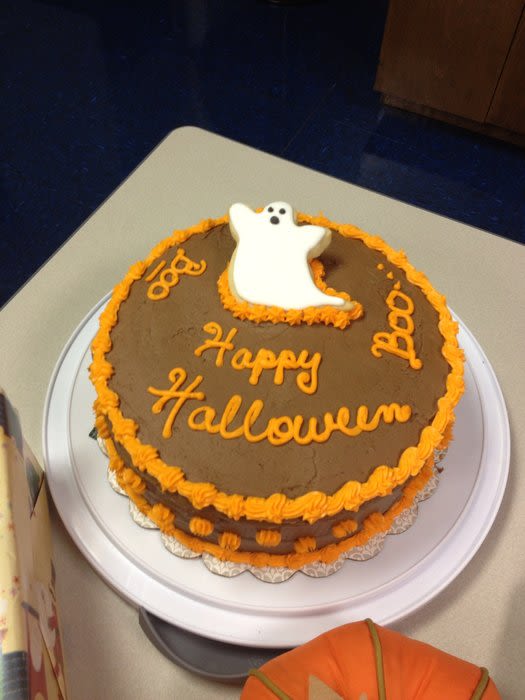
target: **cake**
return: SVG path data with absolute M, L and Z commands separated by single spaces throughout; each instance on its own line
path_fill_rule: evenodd
M 135 263 L 114 290 L 92 345 L 91 380 L 96 390 L 95 427 L 106 445 L 111 472 L 134 505 L 169 537 L 196 553 L 207 553 L 220 560 L 257 567 L 284 567 L 294 570 L 316 562 L 328 565 L 391 527 L 397 516 L 411 507 L 434 474 L 436 461 L 451 440 L 454 410 L 463 392 L 463 354 L 457 343 L 457 329 L 442 295 L 408 261 L 406 255 L 353 225 L 333 223 L 324 217 L 295 213 L 288 203 L 275 202 L 255 211 L 236 203 L 222 219 L 207 219 L 160 242 L 143 261 Z

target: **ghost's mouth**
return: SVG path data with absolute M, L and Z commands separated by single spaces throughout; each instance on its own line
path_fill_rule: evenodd
M 270 222 L 275 225 L 279 224 L 280 222 L 280 218 L 274 215 L 270 218 Z

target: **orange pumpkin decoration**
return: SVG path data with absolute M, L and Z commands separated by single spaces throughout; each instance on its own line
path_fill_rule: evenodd
M 340 626 L 299 647 L 277 657 L 257 670 L 251 671 L 240 700 L 309 700 L 340 697 L 346 700 L 448 700 L 502 700 L 487 671 L 426 644 L 406 637 L 389 629 L 377 626 L 370 620 Z

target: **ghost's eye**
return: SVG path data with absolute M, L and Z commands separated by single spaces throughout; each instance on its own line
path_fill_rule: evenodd
M 287 212 L 286 211 L 284 208 L 281 208 L 279 211 L 280 214 L 283 215 Z
M 273 207 L 268 207 L 268 212 L 270 212 L 270 213 L 274 211 Z

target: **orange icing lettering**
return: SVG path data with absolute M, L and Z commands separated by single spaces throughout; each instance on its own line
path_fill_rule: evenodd
M 252 427 L 260 415 L 264 407 L 264 402 L 258 399 L 253 401 L 246 414 L 243 424 L 244 434 L 249 442 L 258 443 L 267 438 L 267 429 L 261 433 L 256 435 L 251 432 Z
M 194 353 L 198 358 L 202 355 L 204 351 L 211 349 L 218 349 L 217 358 L 215 363 L 217 367 L 223 367 L 224 355 L 227 350 L 233 350 L 234 346 L 232 341 L 238 331 L 235 327 L 230 330 L 225 340 L 222 340 L 223 330 L 219 323 L 214 322 L 210 322 L 204 325 L 203 329 L 206 333 L 215 334 L 215 338 L 205 340 L 204 344 L 195 349 Z
M 240 370 L 253 367 L 252 354 L 247 348 L 242 348 L 236 351 L 231 361 L 231 365 L 235 370 Z M 251 384 L 257 383 L 258 379 L 254 382 L 252 381 L 253 371 L 249 379 Z
M 145 281 L 150 282 L 154 279 L 159 272 L 164 268 L 166 264 L 166 260 L 162 260 L 146 278 L 145 276 Z
M 192 429 L 198 431 L 205 431 L 211 434 L 219 431 L 215 429 L 213 425 L 213 421 L 216 415 L 216 411 L 209 406 L 204 406 L 193 410 L 188 419 L 188 426 Z M 203 415 L 202 422 L 196 422 L 199 415 Z
M 166 298 L 169 294 L 172 287 L 178 284 L 181 275 L 197 276 L 201 275 L 206 269 L 206 263 L 204 259 L 198 263 L 193 261 L 185 255 L 184 249 L 179 247 L 168 268 L 164 269 L 166 262 L 162 261 L 154 270 L 151 274 L 146 277 L 146 281 L 150 282 L 159 274 L 158 279 L 149 286 L 147 292 L 148 298 L 154 301 Z
M 263 348 L 258 350 L 254 357 L 253 353 L 248 349 L 243 347 L 235 351 L 230 363 L 233 369 L 241 371 L 245 369 L 251 370 L 249 380 L 250 385 L 257 385 L 264 370 L 274 370 L 274 384 L 283 385 L 285 370 L 304 370 L 297 375 L 296 384 L 301 391 L 309 395 L 316 392 L 318 385 L 318 372 L 322 357 L 320 353 L 316 352 L 310 357 L 308 350 L 302 350 L 297 357 L 292 350 L 283 350 L 277 355 L 271 350 Z M 208 339 L 193 352 L 199 358 L 206 350 L 217 349 L 216 366 L 223 367 L 225 352 L 234 350 L 233 340 L 237 332 L 237 328 L 232 328 L 223 341 L 223 328 L 217 322 L 208 322 L 203 328 L 204 332 L 214 335 L 214 339 Z
M 229 427 L 236 417 L 242 403 L 242 398 L 238 395 L 234 395 L 229 400 L 223 413 L 219 424 L 218 431 L 225 439 L 230 439 L 242 436 L 243 432 L 243 428 L 241 427 L 230 431 Z
M 275 370 L 274 377 L 274 384 L 283 385 L 285 369 L 302 369 L 306 371 L 297 374 L 296 383 L 300 390 L 308 394 L 313 394 L 317 390 L 318 382 L 318 371 L 321 360 L 321 354 L 317 352 L 310 359 L 308 351 L 302 350 L 297 358 L 292 350 L 282 350 L 278 356 L 271 350 L 265 349 L 260 349 L 254 358 L 252 352 L 245 348 L 240 348 L 234 355 L 231 361 L 231 366 L 236 370 L 251 369 L 249 383 L 256 386 L 264 369 Z
M 176 400 L 165 423 L 162 433 L 163 438 L 168 438 L 172 436 L 173 424 L 177 415 L 184 404 L 188 399 L 205 400 L 205 393 L 193 391 L 199 386 L 203 379 L 199 374 L 186 390 L 179 390 L 186 380 L 187 374 L 185 370 L 181 368 L 173 368 L 169 374 L 169 379 L 173 383 L 170 389 L 166 390 L 160 390 L 152 387 L 148 387 L 148 392 L 161 398 L 152 405 L 152 412 L 156 414 L 160 413 L 168 402 L 176 398 Z
M 380 405 L 370 419 L 369 410 L 365 405 L 357 408 L 354 426 L 349 427 L 350 411 L 347 407 L 340 407 L 335 419 L 332 413 L 326 412 L 323 417 L 324 425 L 320 425 L 319 419 L 313 416 L 308 419 L 306 432 L 303 430 L 305 422 L 304 416 L 282 416 L 269 418 L 265 428 L 259 433 L 252 432 L 252 428 L 260 416 L 264 407 L 263 401 L 254 399 L 246 412 L 241 426 L 234 429 L 229 429 L 241 409 L 242 397 L 235 395 L 229 399 L 221 416 L 219 418 L 216 410 L 209 406 L 201 406 L 193 410 L 188 417 L 187 423 L 190 429 L 219 435 L 224 439 L 233 439 L 241 437 L 251 443 L 256 443 L 266 439 L 270 444 L 278 446 L 293 441 L 301 445 L 326 442 L 334 432 L 338 431 L 348 437 L 355 437 L 363 432 L 370 432 L 376 430 L 381 421 L 389 425 L 395 421 L 402 423 L 407 422 L 411 416 L 411 406 L 394 403 Z
M 378 358 L 382 356 L 382 351 L 388 352 L 398 357 L 408 360 L 410 367 L 418 371 L 424 363 L 416 356 L 413 339 L 414 325 L 412 315 L 414 311 L 414 305 L 412 299 L 400 290 L 397 283 L 394 288 L 387 297 L 386 302 L 390 310 L 388 317 L 388 322 L 393 332 L 378 332 L 374 334 L 371 350 L 372 354 Z M 402 301 L 402 306 L 395 305 L 398 299 Z
M 264 408 L 264 401 L 257 399 L 252 402 L 242 417 L 241 411 L 243 399 L 236 393 L 228 401 L 220 417 L 214 408 L 208 405 L 198 407 L 192 410 L 187 419 L 188 427 L 193 430 L 216 434 L 227 440 L 243 437 L 250 443 L 258 443 L 265 439 L 274 446 L 283 445 L 293 441 L 300 445 L 326 442 L 334 432 L 338 431 L 348 437 L 355 437 L 363 432 L 370 432 L 376 430 L 381 421 L 389 425 L 395 421 L 403 423 L 411 418 L 411 406 L 394 403 L 380 405 L 371 417 L 368 407 L 362 405 L 358 407 L 355 413 L 354 425 L 350 425 L 351 421 L 351 412 L 347 406 L 340 407 L 335 417 L 332 413 L 326 412 L 320 421 L 315 415 L 306 420 L 301 414 L 294 417 L 286 416 L 270 417 L 262 431 L 256 432 L 252 431 Z M 163 427 L 162 436 L 169 439 L 172 435 L 174 423 L 185 403 L 190 400 L 203 401 L 206 397 L 204 392 L 196 390 L 204 379 L 200 374 L 183 389 L 187 376 L 186 370 L 176 367 L 168 374 L 172 385 L 169 389 L 158 389 L 148 386 L 148 392 L 160 398 L 152 405 L 152 412 L 159 415 L 170 401 L 174 402 Z M 234 428 L 233 423 L 242 423 Z

